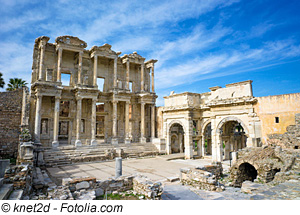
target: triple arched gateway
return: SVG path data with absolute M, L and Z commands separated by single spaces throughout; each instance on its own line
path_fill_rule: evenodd
M 197 153 L 197 156 L 211 156 L 213 161 L 220 161 L 230 159 L 230 154 L 243 148 L 249 146 L 256 146 L 261 137 L 260 130 L 260 121 L 255 112 L 255 107 L 256 100 L 252 94 L 251 80 L 238 83 L 226 85 L 226 88 L 215 87 L 211 88 L 211 92 L 202 94 L 190 93 L 173 94 L 169 96 L 165 97 L 165 106 L 160 109 L 162 113 L 163 123 L 163 132 L 162 136 L 166 139 L 167 154 L 184 152 L 186 158 L 193 158 Z

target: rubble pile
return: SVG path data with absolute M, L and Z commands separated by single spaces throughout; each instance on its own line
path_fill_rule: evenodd
M 134 177 L 133 182 L 133 190 L 140 194 L 144 195 L 146 198 L 151 199 L 160 199 L 163 191 L 163 188 L 161 182 L 156 182 L 154 183 L 147 178 L 147 177 L 141 175 L 137 175 L 139 176 Z

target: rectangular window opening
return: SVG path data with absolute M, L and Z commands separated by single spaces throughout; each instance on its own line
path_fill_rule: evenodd
M 99 113 L 104 112 L 104 103 L 96 103 L 96 112 Z
M 129 89 L 131 93 L 132 91 L 132 84 L 133 86 L 132 82 L 129 82 Z
M 62 73 L 61 76 L 62 85 L 65 86 L 70 86 L 71 80 L 71 74 L 68 74 Z
M 104 90 L 104 85 L 105 79 L 103 78 L 99 78 L 98 76 L 97 81 L 98 89 L 103 92 Z
M 275 123 L 279 123 L 279 117 L 275 117 Z

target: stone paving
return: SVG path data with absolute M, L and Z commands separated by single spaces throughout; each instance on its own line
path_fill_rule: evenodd
M 184 186 L 178 181 L 172 183 L 167 181 L 169 177 L 179 177 L 180 168 L 202 166 L 212 163 L 210 158 L 191 160 L 176 159 L 174 156 L 160 156 L 154 158 L 132 159 L 127 159 L 123 160 L 123 175 L 130 175 L 139 173 L 146 176 L 153 181 L 160 181 L 164 183 L 164 193 L 161 198 L 164 200 L 243 200 L 280 199 L 300 199 L 300 177 L 296 180 L 292 180 L 272 186 L 265 184 L 258 190 L 250 194 L 242 192 L 240 188 L 225 186 L 227 188 L 222 192 L 218 192 L 201 190 L 188 186 Z M 57 184 L 61 183 L 62 178 L 73 177 L 82 177 L 87 176 L 96 177 L 97 180 L 104 180 L 115 176 L 115 161 L 109 161 L 107 162 L 99 162 L 75 164 L 51 168 L 47 169 L 51 176 L 50 176 Z M 223 166 L 224 172 L 227 173 L 230 167 L 228 162 L 224 161 Z

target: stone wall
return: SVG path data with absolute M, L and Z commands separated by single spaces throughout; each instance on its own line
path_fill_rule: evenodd
M 10 158 L 12 157 L 17 158 L 17 152 L 19 139 L 20 129 L 22 114 L 23 89 L 19 89 L 9 92 L 0 92 L 0 157 Z
M 295 125 L 291 125 L 287 126 L 286 131 L 288 131 L 283 134 L 272 134 L 268 135 L 268 138 L 267 143 L 271 145 L 277 145 L 283 148 L 296 149 L 300 149 L 300 112 L 299 114 L 295 114 Z
M 272 134 L 283 134 L 288 130 L 286 130 L 289 125 L 295 125 L 295 114 L 300 113 L 300 93 L 296 93 L 292 94 L 288 94 L 271 96 L 263 97 L 256 97 L 257 102 L 254 106 L 255 112 L 261 121 L 261 126 L 262 140 L 263 144 L 265 144 L 269 138 L 268 136 Z M 279 120 L 277 122 L 275 117 Z

